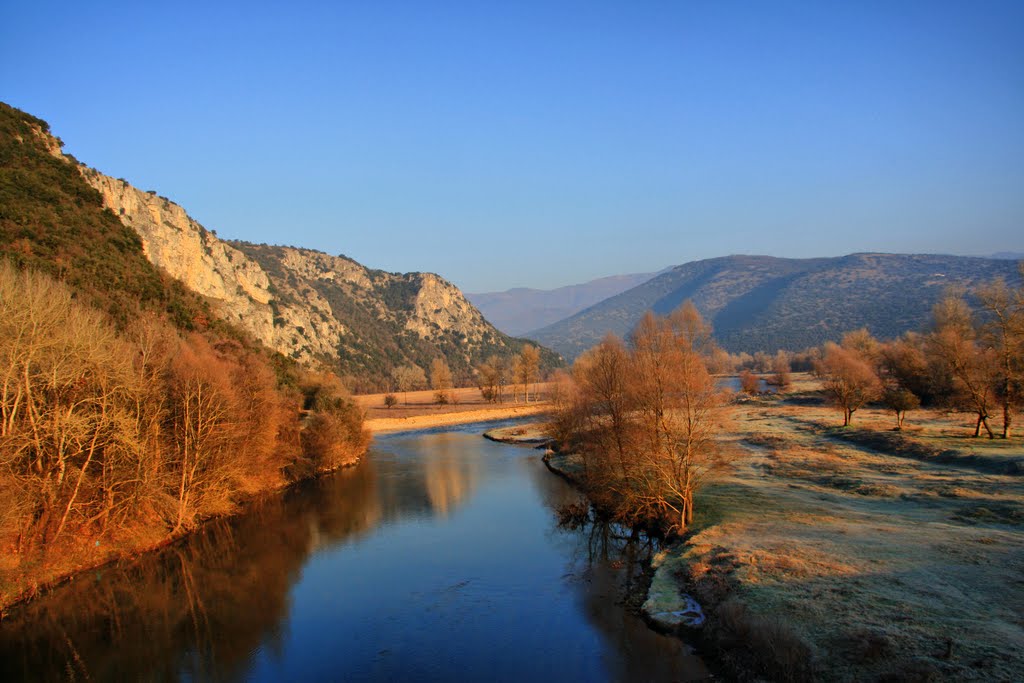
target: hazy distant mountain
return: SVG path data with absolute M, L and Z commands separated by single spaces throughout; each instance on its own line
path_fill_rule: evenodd
M 568 317 L 594 304 L 639 285 L 654 277 L 659 273 L 640 273 L 604 277 L 584 283 L 547 290 L 528 288 L 515 288 L 502 292 L 466 293 L 468 300 L 481 311 L 487 320 L 500 330 L 511 335 L 521 335 L 529 331 L 538 329 Z
M 1002 252 L 997 252 L 991 255 L 991 258 L 995 259 L 999 259 L 1020 261 L 1024 260 L 1024 252 L 1000 251 Z
M 671 269 L 645 283 L 603 301 L 568 318 L 526 335 L 557 351 L 570 360 L 600 340 L 609 331 L 626 336 L 647 309 L 664 315 L 689 298 L 714 325 L 716 338 L 728 351 L 774 351 L 779 348 L 800 349 L 839 339 L 844 332 L 864 326 L 881 339 L 894 337 L 908 330 L 921 329 L 929 322 L 931 308 L 949 285 L 958 284 L 969 287 L 999 276 L 1018 283 L 1017 263 L 1007 260 L 952 256 L 877 254 L 870 253 L 831 258 L 787 259 L 762 256 L 732 256 L 692 262 Z

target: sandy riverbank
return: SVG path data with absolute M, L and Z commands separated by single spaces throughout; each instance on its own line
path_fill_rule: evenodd
M 443 404 L 435 403 L 435 392 L 427 390 L 394 393 L 399 403 L 389 408 L 384 403 L 385 394 L 358 395 L 353 398 L 366 414 L 366 427 L 375 434 L 417 430 L 448 426 L 518 418 L 546 413 L 551 408 L 547 398 L 547 384 L 531 385 L 530 403 L 524 402 L 522 395 L 514 396 L 508 388 L 501 403 L 492 403 L 483 399 L 479 389 L 466 387 L 450 390 L 450 402 Z
M 447 426 L 477 423 L 532 416 L 542 414 L 550 410 L 550 404 L 546 403 L 504 405 L 481 409 L 427 413 L 405 417 L 379 418 L 368 419 L 365 424 L 372 433 L 379 434 L 403 431 L 412 431 Z

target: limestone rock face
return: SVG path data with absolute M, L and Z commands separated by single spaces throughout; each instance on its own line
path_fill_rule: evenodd
M 270 280 L 261 267 L 236 249 L 225 243 L 188 216 L 182 207 L 152 193 L 142 191 L 123 181 L 87 170 L 82 172 L 91 185 L 100 192 L 105 206 L 116 214 L 141 237 L 145 254 L 150 261 L 192 289 L 215 302 L 219 313 L 226 319 L 240 326 L 256 338 L 279 350 L 271 341 L 275 339 L 274 317 L 271 305 Z
M 465 336 L 468 340 L 478 341 L 488 325 L 476 308 L 472 306 L 460 290 L 439 276 L 430 273 L 420 274 L 420 286 L 415 298 L 413 314 L 409 318 L 405 327 L 425 338 L 430 338 L 436 335 L 439 330 L 448 330 Z
M 182 207 L 152 192 L 143 192 L 126 182 L 80 166 L 83 176 L 101 194 L 104 204 L 140 235 L 147 259 L 213 303 L 218 314 L 270 348 L 307 364 L 320 362 L 355 377 L 371 377 L 380 385 L 394 366 L 410 362 L 426 367 L 435 356 L 445 356 L 454 369 L 469 373 L 471 364 L 491 353 L 506 355 L 517 351 L 521 344 L 494 329 L 456 286 L 431 273 L 391 273 L 367 268 L 352 259 L 313 250 L 223 241 L 190 217 Z

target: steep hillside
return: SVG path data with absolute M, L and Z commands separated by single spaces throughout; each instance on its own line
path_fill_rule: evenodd
M 653 278 L 658 273 L 640 273 L 605 277 L 579 284 L 548 290 L 528 288 L 516 288 L 500 292 L 478 293 L 466 293 L 468 300 L 479 309 L 487 319 L 499 329 L 511 335 L 522 335 L 559 321 L 601 301 L 641 284 Z
M 126 182 L 83 167 L 80 173 L 101 196 L 103 204 L 138 234 L 144 253 L 155 265 L 210 301 L 221 316 L 273 350 L 304 363 L 323 363 L 347 378 L 355 391 L 386 389 L 393 368 L 410 362 L 426 368 L 436 356 L 444 355 L 458 380 L 467 381 L 475 364 L 492 354 L 511 356 L 525 344 L 494 329 L 456 287 L 437 275 L 426 273 L 395 274 L 367 268 L 349 258 L 303 249 L 223 241 L 190 217 L 182 207 L 153 192 L 143 192 Z M 542 358 L 549 367 L 559 362 L 555 355 L 545 350 Z
M 263 269 L 271 279 L 276 327 L 288 335 L 287 342 L 301 354 L 324 359 L 352 378 L 363 378 L 367 388 L 385 388 L 392 368 L 409 362 L 426 368 L 439 353 L 447 359 L 457 378 L 469 379 L 472 365 L 495 353 L 506 357 L 519 352 L 525 342 L 505 335 L 494 328 L 455 286 L 433 273 L 392 273 L 367 268 L 344 256 L 337 257 L 311 250 L 236 242 L 231 244 Z M 328 353 L 316 353 L 304 343 L 309 339 L 324 348 L 333 343 Z M 559 363 L 555 355 L 545 349 L 542 354 L 547 367 Z M 297 313 L 310 323 L 296 324 Z
M 145 310 L 165 311 L 180 329 L 192 329 L 210 318 L 210 309 L 205 301 L 153 266 L 144 254 L 139 236 L 105 208 L 100 194 L 83 179 L 78 162 L 61 154 L 61 142 L 50 134 L 48 123 L 0 102 L 0 259 L 10 260 L 20 266 L 48 273 L 61 279 L 90 304 L 103 310 L 122 326 Z
M 571 359 L 600 340 L 608 331 L 625 336 L 647 309 L 666 314 L 687 299 L 692 299 L 700 311 L 713 322 L 717 340 L 729 351 L 773 351 L 779 348 L 800 349 L 837 339 L 846 331 L 866 325 L 874 335 L 887 339 L 928 324 L 931 307 L 951 284 L 970 287 L 1000 275 L 1012 281 L 1018 277 L 1015 261 L 936 255 L 855 254 L 843 257 L 812 259 L 785 259 L 762 256 L 731 256 L 688 263 L 674 268 L 641 285 L 599 303 L 571 317 L 527 335 Z
M 310 250 L 225 242 L 190 217 L 182 207 L 152 191 L 146 192 L 87 167 L 61 152 L 61 144 L 45 122 L 0 102 L 0 258 L 55 275 L 123 325 L 145 310 L 166 311 L 181 330 L 217 326 L 230 333 L 237 328 L 267 347 L 306 364 L 322 363 L 346 376 L 355 390 L 386 389 L 392 368 L 410 362 L 425 368 L 440 354 L 447 359 L 457 380 L 468 380 L 473 365 L 491 354 L 512 356 L 526 343 L 499 332 L 446 280 L 430 273 L 395 274 L 369 269 L 352 260 Z M 556 355 L 544 349 L 541 358 L 547 367 L 560 363 Z

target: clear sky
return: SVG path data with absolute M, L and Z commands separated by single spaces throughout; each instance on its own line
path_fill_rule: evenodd
M 556 286 L 733 253 L 756 253 L 800 257 L 878 251 L 978 254 L 1024 250 L 1024 1 L 904 2 L 665 1 L 345 2 L 18 2 L 0 1 L 0 99 L 49 121 L 70 152 L 89 165 L 171 198 L 223 237 L 302 246 L 346 254 L 373 268 L 436 271 L 469 291 Z

